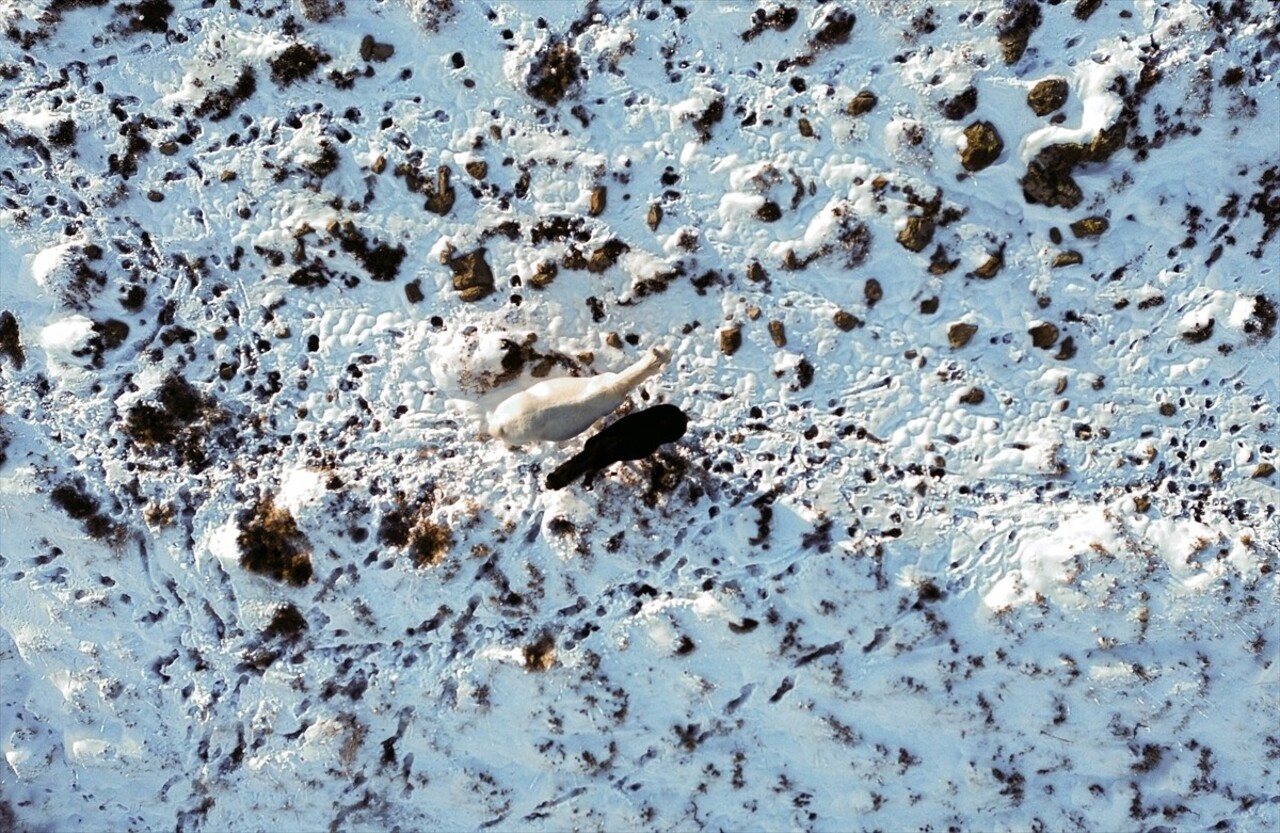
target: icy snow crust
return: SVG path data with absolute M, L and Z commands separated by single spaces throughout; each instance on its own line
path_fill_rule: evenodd
M 798 3 L 789 27 L 784 6 L 717 3 L 258 2 L 97 4 L 7 2 L 0 54 L 0 314 L 0 523 L 0 828 L 25 830 L 624 829 L 1273 830 L 1280 822 L 1276 516 L 1277 14 L 1272 4 L 1115 3 L 1046 5 L 1012 65 L 999 35 L 1015 17 L 1000 4 Z M 632 403 L 675 402 L 692 417 L 687 437 L 654 460 L 611 468 L 588 490 L 545 491 L 542 478 L 582 442 L 511 449 L 483 434 L 485 413 L 538 378 L 619 370 L 656 345 L 673 350 L 672 364 L 633 394 Z M 1090 141 L 1127 119 L 1122 145 L 1071 170 L 1084 198 L 1072 208 L 1027 203 L 1020 182 L 1047 147 Z M 553 104 L 531 97 L 531 75 L 560 42 L 578 57 L 578 77 Z M 1004 147 L 990 167 L 968 173 L 959 161 L 973 121 L 995 125 Z M 1060 119 L 1031 111 L 1026 94 L 1050 76 L 1068 82 Z M 301 559 L 273 577 L 242 566 L 263 540 Z M 454 286 L 458 259 L 483 247 L 494 288 Z M 938 106 L 974 86 L 977 109 L 954 122 Z M 1101 236 L 1077 238 L 1068 225 L 1091 216 L 1110 221 Z M 847 110 L 863 89 L 879 99 L 868 113 Z M 908 243 L 926 215 L 935 227 L 923 246 Z M 833 15 L 857 15 L 843 41 Z

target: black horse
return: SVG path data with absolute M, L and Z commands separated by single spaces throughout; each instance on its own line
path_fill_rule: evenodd
M 676 441 L 684 435 L 688 421 L 687 415 L 675 405 L 663 404 L 624 416 L 587 440 L 583 450 L 552 471 L 546 480 L 549 489 L 562 489 L 581 476 L 592 477 L 601 470 L 617 462 L 642 459 L 654 453 L 661 445 Z

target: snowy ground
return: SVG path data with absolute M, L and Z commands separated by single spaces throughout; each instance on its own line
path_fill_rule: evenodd
M 1277 304 L 1280 300 L 1280 13 L 1268 2 L 855 3 L 601 2 L 3 0 L 0 82 L 0 830 L 1027 830 L 1274 830 L 1280 823 L 1280 736 Z M 619 370 L 657 344 L 674 360 L 632 400 L 679 404 L 692 418 L 688 435 L 653 459 L 611 468 L 589 489 L 545 490 L 544 476 L 582 442 L 511 449 L 485 435 L 485 412 L 541 377 Z

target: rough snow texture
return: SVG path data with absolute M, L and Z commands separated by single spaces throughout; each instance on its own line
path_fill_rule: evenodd
M 10 0 L 0 43 L 0 523 L 0 828 L 24 830 L 647 829 L 1273 830 L 1280 822 L 1277 635 L 1277 226 L 1280 203 L 1277 10 L 1268 2 L 857 3 L 603 2 L 62 2 Z M 545 474 L 581 444 L 513 450 L 483 434 L 485 413 L 539 378 L 620 370 L 656 344 L 673 348 L 672 365 L 633 394 L 633 406 L 672 401 L 692 416 L 688 435 L 655 459 L 611 467 L 589 490 L 544 491 Z M 1066 81 L 1066 103 L 1038 117 L 1027 94 L 1046 78 Z M 965 171 L 971 140 L 1000 152 Z

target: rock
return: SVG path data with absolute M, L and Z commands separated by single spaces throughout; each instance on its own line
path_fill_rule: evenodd
M 1042 21 L 1041 11 L 1036 0 L 1020 0 L 1000 20 L 997 30 L 997 39 L 1001 46 L 1004 60 L 1007 65 L 1015 64 L 1025 52 L 1030 36 Z
M 1061 108 L 1067 100 L 1069 89 L 1067 81 L 1061 78 L 1047 78 L 1035 84 L 1029 92 L 1027 100 L 1029 107 L 1039 116 L 1045 116 Z
M 773 29 L 779 31 L 786 31 L 795 23 L 799 16 L 798 9 L 783 5 L 768 13 L 762 8 L 756 10 L 752 15 L 752 28 L 740 34 L 743 42 L 749 42 L 760 35 L 767 29 Z
M 1057 268 L 1083 263 L 1083 257 L 1079 251 L 1072 250 L 1059 253 L 1053 260 L 1052 267 Z
M 461 300 L 468 302 L 478 301 L 495 291 L 494 275 L 484 256 L 485 249 L 481 248 L 464 255 L 449 258 L 448 264 L 452 272 L 454 288 L 459 291 Z
M 646 222 L 651 231 L 656 231 L 663 217 L 664 212 L 661 206 L 657 203 L 651 203 L 649 207 L 648 213 L 646 218 Z
M 741 346 L 742 342 L 741 329 L 739 325 L 734 324 L 723 328 L 719 331 L 719 345 L 722 352 L 727 356 L 732 356 Z
M 603 186 L 596 186 L 591 191 L 588 210 L 590 216 L 598 216 L 604 212 L 607 204 L 607 187 Z
M 851 116 L 857 117 L 867 113 L 874 109 L 878 102 L 877 96 L 869 90 L 863 90 L 856 94 L 847 107 L 847 113 Z
M 443 165 L 438 168 L 435 186 L 425 185 L 427 196 L 425 206 L 427 210 L 440 215 L 447 215 L 456 201 L 456 192 L 450 184 L 451 169 Z
M 814 51 L 829 48 L 846 43 L 850 37 L 856 21 L 855 15 L 842 8 L 837 7 L 825 16 L 810 42 Z
M 757 218 L 768 223 L 776 222 L 782 215 L 781 210 L 777 203 L 770 201 L 766 201 L 756 212 Z
M 385 62 L 394 54 L 395 48 L 390 44 L 377 42 L 372 35 L 365 35 L 362 39 L 359 52 L 362 60 L 369 61 Z
M 753 261 L 747 268 L 747 279 L 753 282 L 768 282 L 768 276 L 762 265 L 757 261 Z
M 1003 141 L 993 124 L 987 121 L 978 121 L 965 128 L 966 147 L 961 153 L 961 163 L 967 171 L 974 172 L 984 169 L 994 163 L 1003 151 Z
M 1073 11 L 1073 16 L 1080 21 L 1087 21 L 1092 15 L 1101 5 L 1104 0 L 1078 0 Z
M 936 223 L 932 215 L 916 215 L 908 218 L 905 226 L 897 236 L 897 241 L 906 249 L 913 252 L 922 251 L 932 240 L 936 227 Z
M 976 277 L 986 280 L 993 278 L 1000 270 L 1003 266 L 1003 248 L 997 252 L 990 254 L 988 257 L 972 274 Z
M 1075 237 L 1079 238 L 1096 237 L 1101 235 L 1109 229 L 1109 222 L 1105 217 L 1097 216 L 1085 218 L 1070 224 L 1070 228 Z
M 1251 476 L 1254 479 L 1268 478 L 1275 474 L 1276 468 L 1272 463 L 1266 462 L 1259 463 Z
M 864 299 L 868 308 L 873 308 L 883 297 L 883 290 L 879 281 L 875 278 L 869 278 L 864 285 Z
M 611 239 L 592 252 L 586 263 L 586 269 L 590 272 L 595 274 L 602 273 L 615 264 L 621 255 L 631 249 L 628 245 L 617 239 Z
M 1053 324 L 1049 322 L 1044 322 L 1029 329 L 1028 331 L 1032 338 L 1032 342 L 1034 346 L 1040 349 L 1045 350 L 1052 348 L 1057 342 L 1059 337 L 1059 329 Z
M 771 337 L 776 347 L 781 348 L 786 346 L 787 342 L 784 325 L 780 320 L 775 319 L 768 322 L 768 329 Z
M 529 284 L 534 288 L 540 289 L 544 288 L 552 282 L 558 273 L 558 265 L 552 261 L 542 261 L 537 267 L 534 273 L 529 280 Z
M 847 332 L 863 325 L 863 321 L 845 310 L 838 310 L 833 317 L 835 325 L 841 330 Z
M 947 120 L 959 121 L 970 115 L 976 110 L 978 102 L 978 92 L 975 86 L 970 86 L 956 95 L 943 100 L 938 107 Z
M 1197 324 L 1181 333 L 1183 340 L 1191 344 L 1196 344 L 1201 343 L 1207 340 L 1212 336 L 1216 322 L 1211 317 L 1207 321 L 1201 324 Z
M 483 180 L 487 177 L 488 169 L 487 161 L 479 160 L 474 160 L 467 163 L 464 167 L 467 173 L 477 180 Z
M 985 392 L 980 388 L 976 387 L 972 387 L 960 396 L 959 401 L 964 404 L 975 405 L 981 404 L 985 399 Z
M 1025 202 L 1072 209 L 1083 200 L 1083 193 L 1071 175 L 1074 168 L 1085 156 L 1086 147 L 1075 143 L 1065 143 L 1042 148 L 1028 165 L 1027 172 L 1021 181 Z
M 10 311 L 6 310 L 0 313 L 0 356 L 6 356 L 16 369 L 20 370 L 24 367 L 26 358 L 25 350 L 21 342 L 17 320 Z
M 953 349 L 958 349 L 967 345 L 978 330 L 977 325 L 962 322 L 958 322 L 951 325 L 948 330 L 948 338 L 950 345 Z

